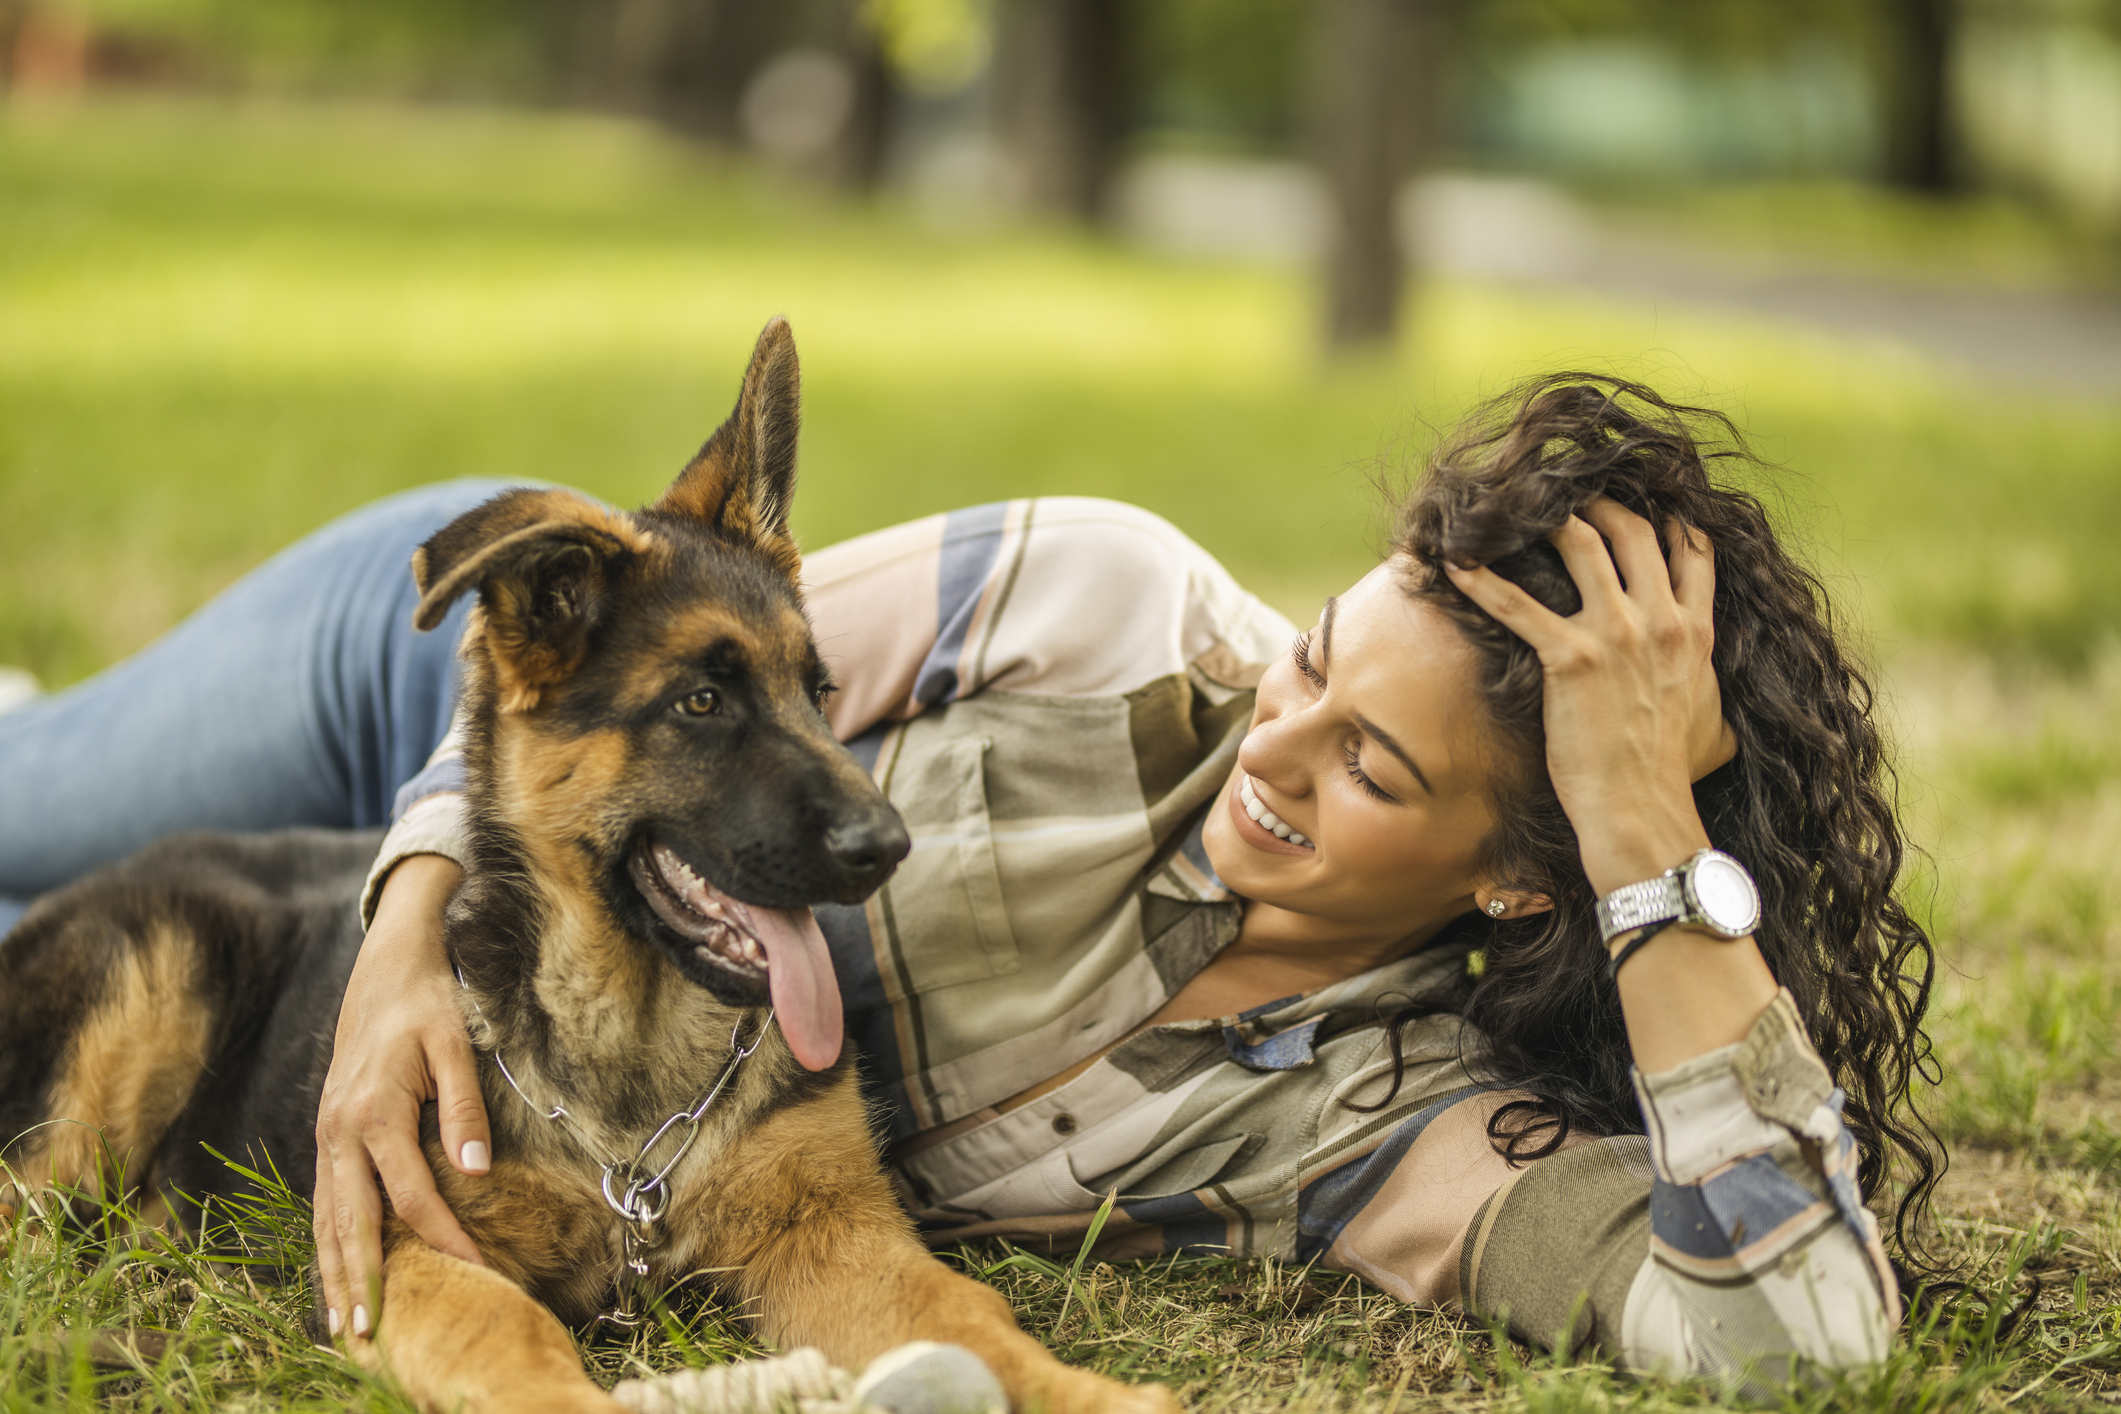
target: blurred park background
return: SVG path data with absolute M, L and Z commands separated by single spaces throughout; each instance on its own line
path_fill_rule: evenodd
M 1386 483 L 1478 398 L 1556 366 L 1619 372 L 1730 411 L 1784 472 L 1761 488 L 1816 565 L 1881 682 L 1920 859 L 1907 884 L 1946 954 L 1937 1034 L 1953 1075 L 1936 1102 L 1960 1156 L 1949 1222 L 1965 1241 L 2038 1227 L 2112 1305 L 2121 1266 L 2121 472 L 2121 0 L 0 0 L 0 658 L 59 688 L 140 645 L 282 544 L 378 494 L 457 474 L 554 479 L 631 505 L 651 497 L 728 408 L 755 330 L 775 312 L 792 318 L 806 365 L 806 440 L 796 526 L 809 545 L 956 505 L 1040 492 L 1118 495 L 1166 514 L 1299 621 L 1372 560 Z

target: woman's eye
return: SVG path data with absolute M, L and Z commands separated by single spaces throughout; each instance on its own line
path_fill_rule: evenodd
M 1292 657 L 1299 673 L 1316 687 L 1324 688 L 1325 679 L 1312 663 L 1309 655 L 1310 633 L 1306 632 L 1295 639 L 1291 649 Z
M 1344 749 L 1344 759 L 1348 774 L 1365 793 L 1382 802 L 1395 802 L 1396 798 L 1381 788 L 1361 767 L 1359 747 L 1352 742 Z
M 678 710 L 686 715 L 698 717 L 716 714 L 719 710 L 719 696 L 713 689 L 702 689 L 689 694 L 677 703 Z

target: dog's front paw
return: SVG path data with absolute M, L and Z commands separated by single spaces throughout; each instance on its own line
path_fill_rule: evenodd
M 873 1359 L 853 1385 L 851 1400 L 856 1409 L 884 1414 L 1008 1414 L 1008 1400 L 1000 1382 L 978 1356 L 964 1346 L 918 1341 L 899 1346 Z

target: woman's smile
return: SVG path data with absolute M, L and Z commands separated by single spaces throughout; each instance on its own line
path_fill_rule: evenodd
M 1239 771 L 1230 794 L 1230 810 L 1240 838 L 1253 847 L 1271 852 L 1307 857 L 1315 854 L 1315 845 L 1269 808 L 1249 776 Z
M 1315 626 L 1262 669 L 1252 721 L 1223 790 L 1227 800 L 1205 826 L 1202 843 L 1220 881 L 1248 903 L 1246 938 L 1287 929 L 1291 943 L 1338 953 L 1352 973 L 1419 946 L 1454 916 L 1473 910 L 1482 843 L 1491 830 L 1487 731 L 1465 638 L 1440 613 L 1409 598 L 1401 577 L 1414 571 L 1407 561 L 1388 561 L 1326 604 Z

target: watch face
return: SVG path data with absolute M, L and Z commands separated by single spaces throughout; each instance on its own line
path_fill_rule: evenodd
M 1750 932 L 1758 923 L 1759 903 L 1757 890 L 1746 871 L 1732 859 L 1719 853 L 1707 853 L 1690 871 L 1689 882 L 1697 904 L 1706 921 L 1719 931 L 1734 937 Z

